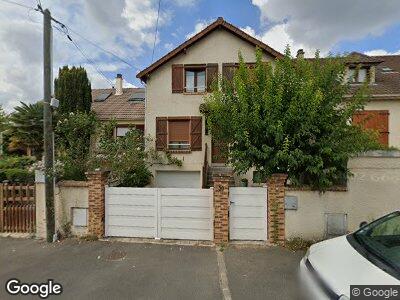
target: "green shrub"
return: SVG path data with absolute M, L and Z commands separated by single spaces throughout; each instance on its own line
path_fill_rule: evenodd
M 34 182 L 34 174 L 31 172 L 25 169 L 13 168 L 9 169 L 4 170 L 5 178 L 7 180 L 11 182 L 29 183 Z
M 19 169 L 23 169 L 31 165 L 37 160 L 33 157 L 25 156 L 8 156 L 4 157 L 0 160 L 0 170 L 11 169 L 17 168 Z
M 150 184 L 151 179 L 152 177 L 152 173 L 143 165 L 138 168 L 132 170 L 126 173 L 123 177 L 120 185 L 118 186 L 129 187 L 143 187 L 149 184 Z

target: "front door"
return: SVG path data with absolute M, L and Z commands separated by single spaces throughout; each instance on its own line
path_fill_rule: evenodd
M 224 151 L 224 144 L 215 140 L 212 140 L 212 150 L 211 148 L 212 163 L 221 163 L 225 164 L 227 161 L 226 155 Z

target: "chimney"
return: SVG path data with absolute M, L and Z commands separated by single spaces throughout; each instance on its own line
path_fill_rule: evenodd
M 303 59 L 304 57 L 305 52 L 304 51 L 303 49 L 299 49 L 297 52 L 297 56 L 296 54 L 297 59 Z
M 115 89 L 116 90 L 115 95 L 122 95 L 123 93 L 123 81 L 122 74 L 117 74 L 116 78 Z

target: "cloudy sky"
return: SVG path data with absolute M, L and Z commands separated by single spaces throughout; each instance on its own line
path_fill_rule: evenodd
M 154 56 L 155 61 L 220 16 L 279 51 L 283 51 L 287 43 L 294 51 L 303 47 L 309 57 L 317 48 L 324 54 L 358 51 L 373 55 L 400 53 L 400 0 L 394 0 L 237 0 L 161 0 L 159 27 Z M 123 74 L 126 86 L 142 86 L 135 76 L 137 72 L 151 63 L 158 4 L 157 0 L 41 0 L 42 6 L 51 10 L 53 16 L 72 28 L 71 36 L 90 60 L 90 64 L 62 33 L 54 29 L 54 45 L 53 50 L 54 76 L 62 65 L 81 65 L 87 68 L 93 87 L 109 87 L 117 72 Z M 36 11 L 0 0 L 0 103 L 8 112 L 21 101 L 34 102 L 42 98 L 42 16 Z M 88 39 L 103 48 L 113 52 L 129 63 L 129 65 L 96 47 L 83 38 Z M 29 7 L 36 7 L 37 0 L 11 0 Z M 97 72 L 96 68 L 106 75 L 108 81 Z

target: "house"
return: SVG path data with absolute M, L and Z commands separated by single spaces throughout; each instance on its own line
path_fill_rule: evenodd
M 385 146 L 400 148 L 400 55 L 374 56 L 369 56 L 355 52 L 349 54 L 348 77 L 351 82 L 351 89 L 353 93 L 362 84 L 368 80 L 370 98 L 363 111 L 356 114 L 353 118 L 353 122 L 359 123 L 362 122 L 365 128 L 379 131 L 379 142 Z
M 277 58 L 281 58 L 282 54 L 220 18 L 136 75 L 146 86 L 146 92 L 142 89 L 122 89 L 122 76 L 118 75 L 115 89 L 93 90 L 93 109 L 101 120 L 115 119 L 118 124 L 114 135 L 123 135 L 132 125 L 143 130 L 154 139 L 153 144 L 157 150 L 171 153 L 184 162 L 181 167 L 170 165 L 156 165 L 151 168 L 154 176 L 153 185 L 159 187 L 198 187 L 210 185 L 213 173 L 233 173 L 219 154 L 218 142 L 213 140 L 205 129 L 205 121 L 199 108 L 213 81 L 220 74 L 230 78 L 238 64 L 238 50 L 242 53 L 245 62 L 250 64 L 255 62 L 255 48 L 259 47 L 263 52 L 263 60 L 273 62 Z M 353 118 L 353 122 L 362 123 L 364 127 L 379 131 L 379 139 L 382 144 L 391 147 L 400 147 L 400 56 L 369 56 L 354 52 L 349 55 L 347 76 L 353 92 L 366 80 L 370 88 L 371 98 L 364 111 L 357 113 Z M 251 170 L 246 176 L 252 185 L 253 174 Z M 304 51 L 298 50 L 298 57 L 304 55 Z M 240 179 L 235 178 L 237 184 Z
M 140 130 L 144 131 L 145 107 L 145 92 L 144 88 L 123 88 L 123 79 L 121 74 L 117 74 L 115 88 L 105 89 L 92 89 L 92 109 L 101 121 L 115 120 L 117 124 L 114 134 L 116 136 L 123 136 L 127 133 L 129 129 L 134 127 Z
M 163 165 L 157 165 L 153 167 L 154 185 L 160 187 L 200 187 L 206 183 L 204 168 L 209 164 L 219 172 L 230 172 L 222 160 L 215 155 L 218 151 L 218 144 L 213 142 L 205 130 L 205 121 L 200 112 L 199 107 L 213 80 L 219 73 L 229 77 L 238 62 L 238 51 L 241 51 L 245 62 L 255 63 L 255 49 L 257 45 L 263 52 L 263 60 L 272 61 L 283 55 L 219 17 L 215 22 L 136 75 L 146 84 L 145 133 L 155 138 L 155 145 L 157 150 L 169 152 L 181 159 L 183 163 L 182 167 Z M 212 169 L 207 173 L 212 174 Z

